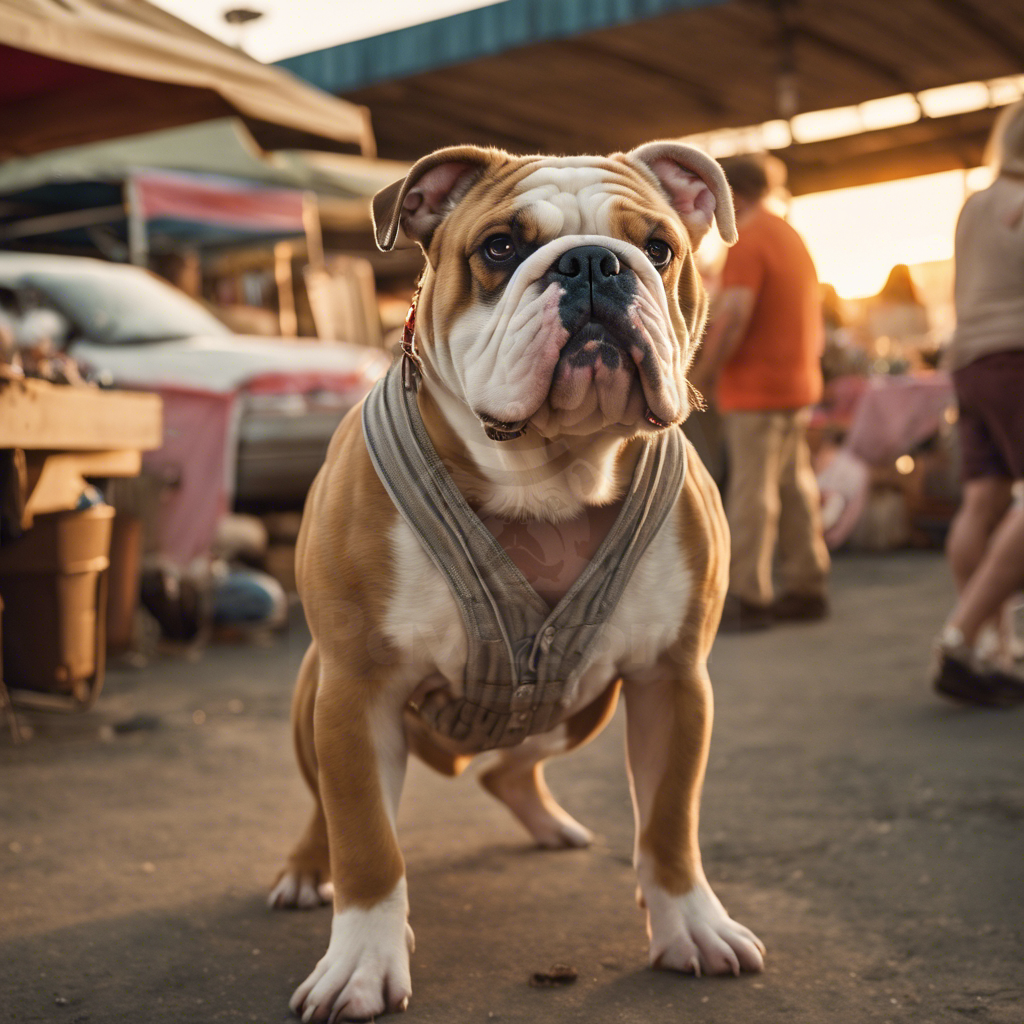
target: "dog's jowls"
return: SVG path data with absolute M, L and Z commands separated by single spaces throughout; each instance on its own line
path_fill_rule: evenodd
M 548 606 L 560 602 L 610 530 L 645 451 L 663 431 L 675 431 L 691 409 L 686 374 L 702 329 L 707 305 L 692 253 L 715 219 L 726 242 L 735 240 L 731 198 L 719 165 L 696 149 L 665 141 L 609 157 L 517 157 L 495 150 L 459 146 L 432 154 L 373 200 L 378 245 L 389 250 L 403 234 L 428 255 L 416 320 L 418 407 L 432 444 L 459 491 Z M 301 669 L 292 712 L 299 764 L 316 800 L 315 811 L 270 896 L 272 906 L 334 905 L 328 950 L 291 1000 L 303 1020 L 358 1019 L 405 1007 L 411 994 L 407 887 L 394 824 L 409 750 L 442 772 L 456 776 L 480 749 L 437 733 L 418 711 L 426 700 L 457 700 L 466 686 L 467 634 L 457 597 L 387 493 L 370 460 L 358 409 L 341 424 L 309 497 L 298 547 L 298 581 L 313 640 Z M 691 450 L 681 495 L 637 564 L 558 717 L 546 730 L 495 751 L 481 780 L 543 846 L 584 846 L 591 834 L 557 805 L 543 781 L 542 762 L 597 735 L 624 694 L 627 718 L 628 765 L 636 819 L 635 865 L 650 938 L 650 964 L 701 975 L 763 968 L 760 940 L 726 913 L 705 879 L 697 842 L 699 798 L 711 731 L 712 699 L 705 663 L 720 616 L 727 576 L 728 538 L 716 489 Z

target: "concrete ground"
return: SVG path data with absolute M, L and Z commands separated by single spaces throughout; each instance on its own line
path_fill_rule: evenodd
M 409 1023 L 646 1022 L 1001 1022 L 1024 1022 L 1024 712 L 977 712 L 950 707 L 933 698 L 924 682 L 930 640 L 951 599 L 947 574 L 938 554 L 840 558 L 834 572 L 834 616 L 825 623 L 719 640 L 712 661 L 718 712 L 703 807 L 702 836 L 707 873 L 726 906 L 764 939 L 770 951 L 764 975 L 704 980 L 647 971 L 642 918 L 633 901 L 631 813 L 623 768 L 621 711 L 603 737 L 549 771 L 553 791 L 601 837 L 591 850 L 544 854 L 530 848 L 515 821 L 468 777 L 452 782 L 412 765 L 400 819 L 417 940 Z M 0 738 L 0 1021 L 124 1022 L 288 1021 L 287 996 L 325 950 L 330 911 L 271 913 L 263 905 L 267 886 L 308 813 L 308 798 L 293 763 L 287 722 L 290 688 L 306 639 L 301 624 L 269 647 L 214 647 L 199 662 L 166 658 L 142 673 L 114 672 L 97 712 L 76 718 L 32 718 L 37 737 L 19 749 Z M 577 984 L 558 990 L 529 988 L 527 977 L 557 961 L 579 971 Z M 138 713 L 153 716 L 151 728 L 117 731 Z

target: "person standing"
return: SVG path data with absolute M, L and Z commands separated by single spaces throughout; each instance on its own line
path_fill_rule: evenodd
M 722 284 L 691 380 L 700 391 L 713 392 L 723 418 L 728 460 L 726 508 L 732 539 L 729 588 L 721 627 L 728 632 L 763 628 L 778 620 L 814 620 L 828 615 L 826 588 L 829 560 L 820 522 L 820 500 L 806 436 L 811 406 L 821 398 L 823 322 L 816 272 L 810 254 L 794 229 L 765 206 L 770 186 L 763 162 L 755 157 L 734 157 L 721 161 L 734 195 L 739 241 L 729 251 L 722 276 Z M 774 596 L 772 563 L 777 550 L 781 596 Z
M 958 428 L 963 458 L 963 498 L 947 539 L 947 554 L 960 596 L 938 639 L 933 684 L 939 693 L 962 702 L 988 706 L 1006 706 L 1024 702 L 1024 679 L 981 660 L 974 651 L 982 626 L 996 619 L 1005 601 L 1024 586 L 1024 505 L 1013 502 L 1012 485 L 1024 477 L 1024 101 L 1007 108 L 996 121 L 990 145 L 997 176 L 990 187 L 971 196 L 960 213 L 955 236 L 955 304 L 958 323 L 947 353 L 959 406 Z

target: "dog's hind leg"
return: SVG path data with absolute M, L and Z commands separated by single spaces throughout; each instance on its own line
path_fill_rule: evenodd
M 300 668 L 292 705 L 292 726 L 294 743 L 300 770 L 314 797 L 315 807 L 310 820 L 279 874 L 268 898 L 268 904 L 273 908 L 296 908 L 307 909 L 331 902 L 332 894 L 326 826 L 319 790 L 313 732 L 313 711 L 319 675 L 319 661 L 315 642 L 310 644 Z
M 588 846 L 593 839 L 593 834 L 558 805 L 544 779 L 544 761 L 553 756 L 565 753 L 582 745 L 601 731 L 614 713 L 620 686 L 616 682 L 594 701 L 552 732 L 531 736 L 518 746 L 504 749 L 497 753 L 495 763 L 481 774 L 480 781 L 484 788 L 508 806 L 541 847 L 552 849 Z

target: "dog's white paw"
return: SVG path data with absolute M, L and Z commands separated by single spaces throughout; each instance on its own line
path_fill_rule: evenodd
M 564 817 L 553 817 L 549 820 L 538 824 L 531 831 L 540 846 L 546 849 L 583 848 L 590 846 L 594 840 L 594 833 L 563 811 Z
M 286 870 L 272 889 L 268 897 L 268 906 L 273 909 L 309 909 L 332 903 L 333 898 L 333 886 L 331 882 L 319 882 L 319 875 L 290 870 Z
M 644 885 L 643 893 L 648 913 L 648 929 L 650 937 L 650 963 L 654 967 L 696 974 L 738 974 L 742 971 L 760 972 L 764 969 L 765 946 L 750 930 L 730 917 L 705 880 L 701 880 L 693 889 L 681 896 L 673 896 L 656 884 Z
M 479 782 L 493 795 L 506 804 L 529 832 L 540 847 L 547 849 L 584 848 L 592 844 L 594 834 L 560 807 L 543 784 L 539 785 L 535 775 L 503 771 L 499 769 L 481 774 Z
M 348 908 L 334 915 L 328 949 L 311 974 L 295 991 L 289 1005 L 305 1024 L 312 1021 L 368 1020 L 389 1011 L 404 1011 L 411 995 L 410 954 L 414 947 L 413 934 L 407 922 L 406 884 L 404 878 L 390 895 L 371 909 Z

